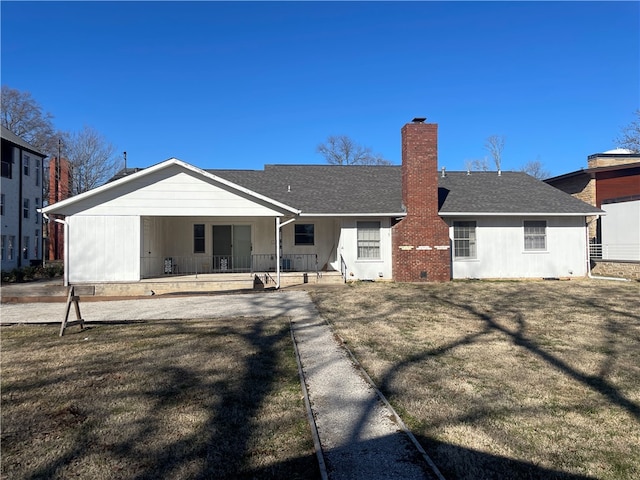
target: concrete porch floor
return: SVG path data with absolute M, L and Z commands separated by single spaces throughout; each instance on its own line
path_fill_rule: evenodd
M 126 282 L 79 284 L 74 284 L 75 294 L 81 296 L 84 300 L 104 298 L 119 298 L 174 294 L 235 292 L 261 290 L 275 288 L 275 272 L 262 273 L 230 273 L 166 276 L 145 279 L 135 282 Z M 0 290 L 2 303 L 57 301 L 66 301 L 68 290 L 61 278 L 50 280 L 46 280 L 16 284 L 4 284 Z M 340 272 L 291 272 L 281 273 L 281 288 L 309 285 L 328 284 L 339 285 L 343 282 Z

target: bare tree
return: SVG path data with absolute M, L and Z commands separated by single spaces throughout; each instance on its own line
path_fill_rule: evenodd
M 489 169 L 488 161 L 487 157 L 479 159 L 469 159 L 465 160 L 465 167 L 468 172 L 474 171 L 488 171 Z
M 321 154 L 326 159 L 327 163 L 334 165 L 390 165 L 393 163 L 383 158 L 380 154 L 374 154 L 370 148 L 359 145 L 349 137 L 345 135 L 329 136 L 325 142 L 317 146 L 317 152 Z
M 91 127 L 85 125 L 82 130 L 68 135 L 65 141 L 66 146 L 65 151 L 72 168 L 72 194 L 76 195 L 87 191 L 104 183 L 116 173 L 121 164 L 121 159 L 115 156 L 116 148 L 104 138 L 101 134 Z
M 528 174 L 540 180 L 543 180 L 550 177 L 550 172 L 544 168 L 542 163 L 539 159 L 535 159 L 537 160 L 530 161 L 521 166 L 520 171 Z
M 497 169 L 499 171 L 501 170 L 501 166 L 502 154 L 504 147 L 505 140 L 504 136 L 498 135 L 491 135 L 486 139 L 485 144 L 485 148 L 490 154 L 493 159 Z
M 49 113 L 44 113 L 41 106 L 34 99 L 29 92 L 22 92 L 4 85 L 1 89 L 1 121 L 2 125 L 43 153 L 50 154 L 56 143 L 56 135 L 52 121 L 53 115 Z
M 636 119 L 622 129 L 620 136 L 615 141 L 619 147 L 628 149 L 635 153 L 640 153 L 640 109 L 635 111 Z

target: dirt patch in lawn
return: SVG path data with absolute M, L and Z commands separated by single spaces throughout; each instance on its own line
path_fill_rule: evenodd
M 93 325 L 83 331 L 73 326 L 60 339 L 57 326 L 15 326 L 2 328 L 2 478 L 178 479 L 241 478 L 319 478 L 318 468 L 303 402 L 288 320 L 284 318 L 239 318 L 199 321 L 138 323 L 122 325 Z
M 549 282 L 451 282 L 444 284 L 355 284 L 340 290 L 311 292 L 316 304 L 403 417 L 448 479 L 559 478 L 640 479 L 640 283 L 585 281 Z

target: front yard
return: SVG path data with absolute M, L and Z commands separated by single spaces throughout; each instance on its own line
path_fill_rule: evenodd
M 2 327 L 2 457 L 1 477 L 9 479 L 60 479 L 64 478 L 99 479 L 319 478 L 318 468 L 302 398 L 296 362 L 287 319 L 240 319 L 143 323 L 120 325 L 92 325 L 83 331 L 72 326 L 62 338 L 58 337 L 59 326 L 23 326 Z
M 393 284 L 356 284 L 341 290 L 321 291 L 312 294 L 317 305 L 425 447 L 447 479 L 563 478 L 640 479 L 640 283 L 631 283 L 581 280 L 577 281 L 504 282 L 457 282 L 419 285 Z

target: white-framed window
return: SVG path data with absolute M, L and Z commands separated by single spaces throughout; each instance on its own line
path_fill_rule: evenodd
M 24 155 L 23 158 L 23 172 L 24 176 L 29 176 L 30 174 L 30 158 L 28 155 Z
M 23 199 L 23 217 L 24 219 L 28 219 L 30 215 L 30 203 L 28 198 L 24 198 L 26 199 Z
M 381 225 L 380 221 L 362 221 L 357 223 L 357 259 L 381 259 L 380 248 L 380 231 Z
M 193 245 L 194 245 L 193 249 L 194 253 L 205 253 L 206 248 L 205 237 L 205 224 L 194 224 L 193 233 Z
M 295 245 L 314 245 L 314 224 L 294 224 L 294 241 Z
M 41 164 L 41 160 L 37 158 L 35 164 L 36 163 L 35 168 L 36 166 L 35 175 L 35 184 L 36 186 L 40 186 L 40 180 Z
M 36 197 L 35 200 L 34 210 L 35 209 L 34 215 L 35 223 L 38 224 L 39 222 L 39 216 L 37 210 L 39 207 L 40 209 L 40 198 Z
M 543 220 L 538 220 L 534 221 L 524 221 L 524 251 L 545 251 L 547 247 L 546 236 L 546 232 L 547 222 Z
M 474 259 L 477 257 L 476 238 L 476 221 L 454 221 L 453 225 L 454 229 L 454 257 L 458 259 Z

